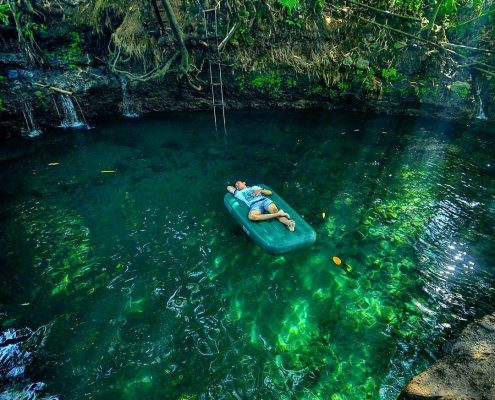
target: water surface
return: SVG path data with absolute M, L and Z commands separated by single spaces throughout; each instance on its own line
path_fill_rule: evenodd
M 94 130 L 57 130 L 31 140 L 12 140 L 3 144 L 2 154 L 16 156 L 3 163 L 0 174 L 0 333 L 0 398 L 121 399 L 394 399 L 410 377 L 435 361 L 443 341 L 457 334 L 471 320 L 493 310 L 495 288 L 495 174 L 493 126 L 458 124 L 370 115 L 304 111 L 300 112 L 246 112 L 228 116 L 228 138 L 214 134 L 211 113 L 173 114 L 138 120 L 99 123 Z M 281 256 L 265 255 L 239 228 L 223 206 L 224 186 L 238 179 L 271 185 L 316 229 L 319 238 L 313 247 Z M 331 260 L 335 255 L 344 261 L 339 267 Z

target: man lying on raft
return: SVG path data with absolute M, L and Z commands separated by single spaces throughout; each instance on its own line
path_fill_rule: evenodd
M 282 210 L 279 210 L 273 201 L 265 196 L 270 196 L 272 192 L 258 186 L 248 187 L 245 182 L 237 181 L 234 186 L 228 186 L 227 190 L 237 198 L 242 201 L 250 207 L 248 218 L 252 221 L 262 221 L 276 218 L 292 232 L 295 230 L 295 221 L 291 220 L 289 214 L 288 214 Z M 263 214 L 265 210 L 268 214 Z

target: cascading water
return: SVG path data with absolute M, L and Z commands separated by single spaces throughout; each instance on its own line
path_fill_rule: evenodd
M 33 138 L 38 136 L 42 134 L 42 131 L 36 125 L 33 118 L 32 105 L 29 103 L 24 103 L 24 107 L 22 111 L 26 124 L 26 128 L 27 136 L 31 138 Z
M 125 77 L 121 77 L 122 95 L 122 115 L 128 118 L 137 118 L 140 116 L 138 112 L 131 111 L 131 104 L 129 100 L 129 96 L 127 88 L 127 80 Z
M 59 127 L 68 128 L 79 128 L 88 127 L 88 125 L 86 124 L 82 110 L 79 105 L 80 111 L 83 121 L 80 120 L 78 114 L 70 96 L 63 94 L 60 97 L 62 106 L 63 114 L 63 119 Z
M 479 103 L 479 112 L 477 118 L 478 119 L 483 120 L 487 120 L 487 118 L 484 112 L 482 99 L 481 96 L 481 89 L 479 86 L 477 89 L 477 95 Z

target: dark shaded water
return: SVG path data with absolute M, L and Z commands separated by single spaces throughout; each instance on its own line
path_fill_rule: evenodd
M 1 165 L 0 260 L 0 398 L 129 399 L 394 399 L 407 380 L 434 361 L 443 340 L 458 332 L 472 319 L 494 310 L 495 278 L 495 137 L 492 126 L 451 125 L 433 121 L 319 112 L 253 113 L 230 115 L 228 141 L 215 138 L 209 113 L 175 114 L 158 118 L 100 124 L 96 130 L 55 131 L 33 140 L 3 144 L 3 154 L 18 154 L 18 160 Z M 317 230 L 318 240 L 312 248 L 280 256 L 264 255 L 230 218 L 222 203 L 225 186 L 237 179 L 267 183 L 276 190 Z M 333 255 L 344 260 L 341 266 L 334 265 Z

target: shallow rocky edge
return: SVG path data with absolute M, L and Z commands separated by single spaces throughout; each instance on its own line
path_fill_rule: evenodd
M 400 395 L 399 400 L 421 400 L 425 399 L 446 400 L 495 400 L 495 313 L 494 313 L 468 325 L 462 332 L 459 338 L 449 341 L 443 346 L 443 357 L 425 371 L 413 378 Z

